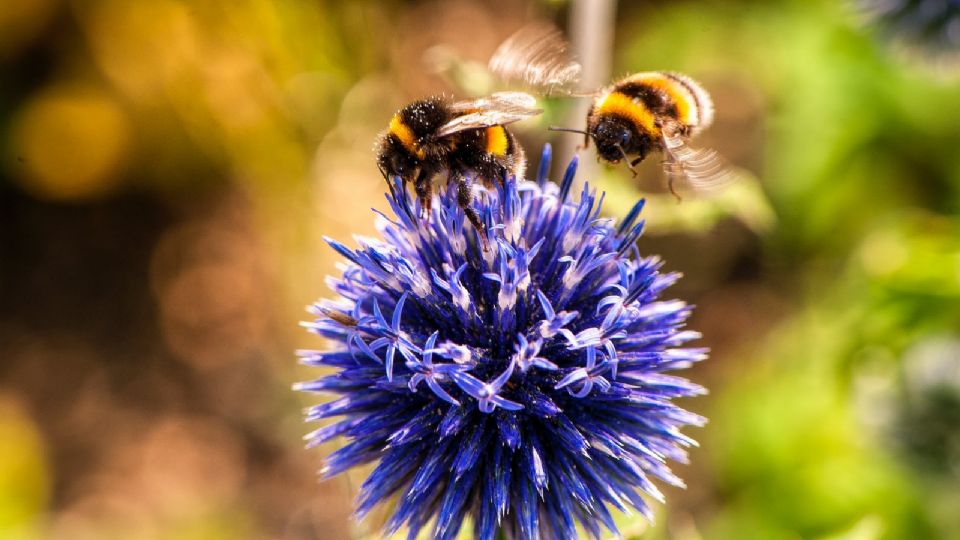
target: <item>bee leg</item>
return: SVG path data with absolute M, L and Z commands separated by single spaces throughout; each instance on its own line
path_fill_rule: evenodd
M 682 165 L 679 164 L 676 160 L 669 156 L 667 156 L 663 161 L 664 170 L 667 174 L 667 186 L 669 191 L 677 200 L 678 205 L 683 199 L 675 189 L 674 181 L 678 177 L 683 175 Z
M 582 145 L 578 145 L 577 149 L 574 151 L 578 154 L 581 149 L 586 149 L 590 147 L 591 134 L 591 130 L 589 120 L 584 133 L 584 140 Z M 588 110 L 587 115 L 588 119 L 593 117 L 595 105 L 591 104 Z
M 588 149 L 589 147 L 590 136 L 586 135 L 582 144 L 579 144 L 574 147 L 574 151 L 577 155 L 578 154 L 582 151 Z
M 463 211 L 465 215 L 475 229 L 482 244 L 483 252 L 488 250 L 486 230 L 476 210 L 472 207 L 473 199 L 470 185 L 465 176 L 457 174 L 456 181 L 458 182 L 457 191 L 457 198 L 458 204 Z
M 668 189 L 673 196 L 677 199 L 678 204 L 682 202 L 682 198 L 679 194 L 675 189 L 674 184 L 674 177 L 669 175 L 668 180 Z
M 417 177 L 414 185 L 415 191 L 420 202 L 420 219 L 429 219 L 432 202 L 432 188 L 431 177 L 427 172 L 422 172 Z

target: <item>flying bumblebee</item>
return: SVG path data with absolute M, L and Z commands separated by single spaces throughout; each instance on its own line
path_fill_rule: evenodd
M 668 176 L 668 189 L 679 198 L 674 188 L 675 180 L 686 179 L 694 189 L 709 189 L 732 179 L 732 170 L 714 150 L 692 148 L 689 144 L 690 139 L 711 125 L 713 118 L 713 105 L 709 95 L 700 84 L 685 75 L 669 72 L 643 72 L 626 77 L 598 93 L 588 113 L 585 146 L 592 139 L 596 145 L 600 159 L 615 164 L 622 159 L 629 160 L 628 167 L 636 174 L 633 168 L 654 150 L 664 153 L 663 167 Z
M 381 134 L 377 146 L 377 160 L 379 168 L 386 179 L 396 176 L 413 184 L 424 214 L 429 215 L 433 181 L 441 173 L 447 173 L 447 183 L 456 182 L 458 203 L 484 243 L 486 239 L 484 226 L 472 204 L 471 176 L 489 185 L 512 175 L 522 179 L 525 169 L 525 155 L 513 134 L 504 126 L 541 113 L 533 96 L 522 92 L 500 92 L 477 100 L 455 102 L 439 97 L 416 101 L 404 107 L 393 116 L 386 131 Z
M 669 191 L 679 198 L 674 186 L 676 180 L 685 180 L 693 189 L 705 190 L 719 186 L 734 178 L 731 168 L 714 150 L 692 148 L 689 141 L 712 123 L 714 110 L 710 96 L 700 84 L 687 76 L 678 73 L 655 71 L 630 75 L 605 88 L 586 95 L 594 97 L 586 118 L 586 129 L 550 128 L 559 131 L 569 131 L 585 134 L 584 148 L 592 140 L 597 148 L 598 159 L 615 164 L 624 159 L 635 177 L 634 167 L 654 151 L 660 151 L 664 156 L 663 167 L 667 175 Z M 539 87 L 550 93 L 578 94 L 569 89 L 580 70 L 574 68 L 577 64 L 568 58 L 565 45 L 558 45 L 560 31 L 547 29 L 539 25 L 523 29 L 502 44 L 490 62 L 490 69 L 504 79 L 518 79 L 531 86 Z

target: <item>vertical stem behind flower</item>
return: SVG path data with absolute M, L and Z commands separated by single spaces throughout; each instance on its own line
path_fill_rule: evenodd
M 609 84 L 611 75 L 611 61 L 615 28 L 616 0 L 573 0 L 569 15 L 569 30 L 573 52 L 583 67 L 581 74 L 580 90 L 591 92 Z M 562 125 L 585 127 L 585 120 L 591 100 L 586 98 L 575 100 Z M 559 155 L 566 156 L 573 155 L 576 147 L 583 144 L 583 135 L 566 133 L 561 135 Z M 580 178 L 596 179 L 599 166 L 593 159 L 581 160 L 580 169 Z

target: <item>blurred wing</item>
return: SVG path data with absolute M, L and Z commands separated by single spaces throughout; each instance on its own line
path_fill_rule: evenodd
M 524 84 L 542 89 L 548 92 L 559 90 L 568 90 L 578 81 L 581 70 L 580 64 L 573 60 L 569 52 L 569 47 L 561 32 L 550 24 L 536 23 L 526 26 L 512 35 L 498 47 L 488 63 L 489 70 L 507 82 L 520 81 Z
M 536 108 L 536 99 L 531 95 L 520 92 L 499 92 L 490 96 L 470 101 L 458 102 L 451 105 L 453 111 L 466 113 L 455 118 L 438 129 L 436 137 L 442 137 L 463 131 L 513 123 L 542 113 L 542 109 Z
M 736 180 L 738 176 L 730 165 L 715 151 L 711 149 L 697 149 L 690 147 L 685 139 L 678 134 L 669 135 L 664 133 L 664 146 L 667 157 L 664 163 L 664 170 L 674 180 L 684 180 L 693 188 L 700 191 L 710 191 L 718 189 Z
M 535 111 L 535 115 L 543 111 L 536 108 L 537 102 L 535 97 L 525 92 L 519 92 L 511 91 L 509 92 L 498 92 L 486 97 L 480 98 L 474 100 L 457 102 L 450 105 L 451 109 L 457 112 L 466 112 L 470 113 L 475 112 L 495 110 L 512 111 Z

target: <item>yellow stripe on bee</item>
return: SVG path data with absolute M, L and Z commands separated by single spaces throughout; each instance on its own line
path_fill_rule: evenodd
M 643 72 L 627 78 L 629 82 L 641 83 L 656 88 L 665 92 L 676 106 L 678 115 L 678 120 L 682 123 L 688 125 L 699 125 L 699 114 L 696 101 L 691 91 L 680 82 L 660 72 Z
M 423 151 L 416 144 L 413 132 L 402 120 L 399 114 L 395 114 L 392 118 L 389 125 L 389 133 L 395 135 L 404 147 L 411 152 L 415 154 L 418 158 L 423 159 L 425 155 Z
M 641 101 L 634 99 L 627 95 L 617 91 L 613 91 L 599 99 L 594 109 L 597 114 L 612 114 L 621 116 L 630 120 L 654 137 L 659 136 L 660 130 L 656 125 L 654 116 Z
M 498 156 L 503 156 L 506 154 L 509 144 L 507 134 L 505 128 L 501 126 L 492 126 L 487 128 L 486 129 L 486 151 L 491 154 Z

